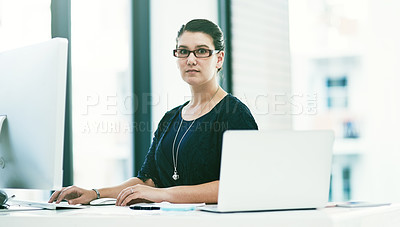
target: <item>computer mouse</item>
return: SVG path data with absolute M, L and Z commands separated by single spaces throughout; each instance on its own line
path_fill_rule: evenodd
M 8 201 L 8 197 L 6 193 L 7 192 L 5 192 L 2 190 L 0 190 L 0 206 L 2 206 Z
M 116 201 L 116 199 L 114 198 L 99 198 L 101 199 L 96 199 L 91 201 L 90 204 L 90 205 L 94 206 L 107 205 L 115 205 Z

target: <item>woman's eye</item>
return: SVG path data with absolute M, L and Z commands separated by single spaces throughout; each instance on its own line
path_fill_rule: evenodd
M 184 49 L 180 49 L 179 51 L 178 49 L 179 54 L 183 54 L 184 55 L 188 53 L 188 50 Z
M 197 53 L 202 54 L 208 53 L 207 52 L 207 50 L 205 49 L 199 49 L 198 48 Z

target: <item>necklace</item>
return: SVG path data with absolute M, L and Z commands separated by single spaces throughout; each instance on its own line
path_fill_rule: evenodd
M 183 122 L 183 118 L 182 118 L 180 123 L 172 145 L 172 155 L 174 168 L 174 172 L 172 176 L 173 181 L 174 180 L 178 180 L 179 178 L 179 176 L 177 170 L 177 163 L 179 148 L 183 139 L 194 123 L 195 123 L 196 119 L 194 119 L 179 141 L 178 145 L 175 153 L 175 145 L 177 137 L 181 128 Z M 220 88 L 220 86 L 218 86 L 218 88 L 214 94 L 208 102 L 204 105 L 199 114 L 200 116 L 206 106 L 211 102 L 218 92 Z

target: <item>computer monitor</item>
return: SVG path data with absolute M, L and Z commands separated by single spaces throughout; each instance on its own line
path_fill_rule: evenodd
M 67 55 L 68 41 L 63 38 L 55 38 L 42 43 L 0 53 L 0 119 L 4 119 L 0 131 L 0 188 L 7 189 L 35 189 L 52 190 L 62 187 L 62 173 L 63 153 L 66 86 Z

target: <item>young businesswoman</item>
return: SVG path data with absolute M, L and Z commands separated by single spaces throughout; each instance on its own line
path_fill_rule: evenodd
M 138 175 L 117 186 L 106 188 L 88 190 L 74 186 L 67 187 L 55 192 L 48 202 L 59 202 L 65 198 L 71 204 L 86 204 L 99 197 L 108 197 L 117 198 L 117 205 L 125 206 L 140 201 L 187 203 L 203 202 L 208 203 L 216 203 L 218 195 L 220 161 L 221 157 L 222 136 L 223 132 L 229 129 L 257 129 L 257 125 L 248 108 L 236 98 L 222 89 L 218 83 L 218 74 L 224 62 L 224 44 L 223 35 L 219 27 L 210 21 L 202 19 L 197 19 L 189 22 L 181 27 L 176 38 L 176 48 L 173 52 L 182 78 L 190 87 L 192 95 L 191 100 L 167 112 L 160 122 L 156 131 L 149 151 Z

